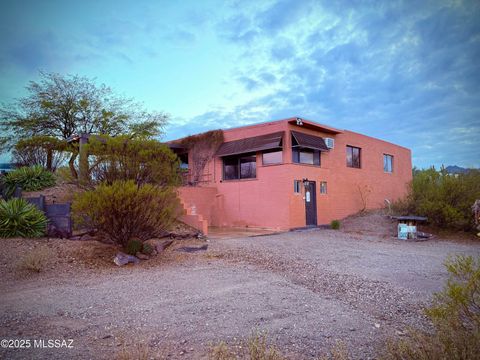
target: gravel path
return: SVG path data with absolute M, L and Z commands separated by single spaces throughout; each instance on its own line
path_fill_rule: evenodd
M 371 358 L 386 336 L 401 336 L 406 326 L 427 326 L 420 309 L 427 303 L 432 293 L 440 289 L 446 276 L 442 263 L 449 254 L 480 254 L 480 244 L 465 244 L 443 241 L 408 243 L 381 237 L 327 230 L 317 230 L 268 236 L 210 241 L 208 252 L 184 255 L 179 262 L 164 262 L 154 263 L 150 260 L 136 267 L 93 269 L 80 268 L 74 273 L 50 272 L 34 277 L 0 282 L 0 338 L 46 339 L 69 338 L 74 340 L 73 349 L 27 349 L 12 351 L 0 350 L 1 358 L 116 358 L 125 344 L 130 351 L 137 344 L 144 342 L 151 358 L 204 358 L 210 343 L 223 340 L 232 344 L 249 336 L 254 329 L 269 331 L 269 339 L 293 358 L 311 358 L 322 354 L 338 340 L 344 341 L 354 359 Z

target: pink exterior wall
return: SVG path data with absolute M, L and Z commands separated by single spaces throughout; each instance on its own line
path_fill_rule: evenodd
M 209 195 L 195 195 L 195 187 L 185 190 L 183 196 L 187 198 L 196 198 L 197 208 L 212 226 L 243 226 L 279 229 L 287 229 L 306 226 L 304 194 L 294 194 L 294 180 L 308 179 L 316 182 L 318 224 L 326 224 L 335 219 L 340 219 L 357 212 L 363 208 L 359 189 L 370 188 L 371 192 L 367 198 L 367 209 L 384 207 L 384 199 L 395 200 L 404 196 L 407 190 L 406 184 L 412 179 L 411 150 L 387 142 L 349 131 L 333 134 L 291 124 L 286 120 L 279 121 L 227 130 L 224 131 L 225 142 L 267 134 L 279 131 L 285 131 L 283 142 L 283 164 L 263 166 L 261 152 L 257 153 L 257 170 L 255 179 L 231 180 L 222 180 L 222 159 L 217 157 L 208 163 L 204 171 L 213 180 L 206 186 L 216 189 L 215 200 Z M 291 142 L 291 130 L 335 139 L 335 148 L 321 154 L 321 166 L 292 163 Z M 361 148 L 361 169 L 351 168 L 346 166 L 346 144 Z M 385 173 L 383 169 L 383 154 L 394 155 L 393 173 Z M 320 181 L 327 181 L 327 194 L 320 194 Z

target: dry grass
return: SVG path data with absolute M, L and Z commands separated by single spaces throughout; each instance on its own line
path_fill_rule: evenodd
M 39 273 L 45 270 L 50 263 L 55 254 L 52 250 L 47 247 L 40 247 L 35 249 L 31 250 L 21 257 L 17 264 L 17 269 L 24 271 L 33 272 Z
M 235 347 L 238 349 L 238 353 L 222 341 L 215 345 L 210 347 L 209 356 L 209 360 L 233 360 L 238 359 L 261 360 L 284 360 L 285 358 L 274 345 L 268 345 L 267 334 L 263 332 L 254 331 L 250 337 L 245 341 L 240 343 Z
M 118 360 L 147 360 L 150 358 L 148 345 L 144 343 L 138 343 L 136 344 L 128 347 L 124 345 L 118 354 L 117 357 Z
M 327 359 L 336 360 L 349 360 L 350 358 L 347 347 L 344 342 L 340 341 L 337 341 L 335 345 L 331 348 L 329 354 L 321 356 L 318 360 L 329 360 Z
M 223 340 L 215 345 L 210 347 L 208 360 L 238 360 L 242 359 L 255 360 L 286 360 L 286 358 L 275 345 L 268 344 L 267 333 L 255 331 L 248 339 L 233 346 L 229 346 Z M 346 345 L 341 341 L 337 341 L 334 347 L 332 347 L 328 353 L 318 358 L 318 360 L 349 360 L 350 358 Z

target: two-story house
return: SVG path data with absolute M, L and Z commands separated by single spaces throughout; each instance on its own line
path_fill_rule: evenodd
M 179 189 L 180 197 L 186 209 L 185 221 L 206 232 L 209 226 L 228 227 L 254 227 L 276 229 L 288 229 L 327 224 L 334 219 L 340 219 L 364 209 L 380 208 L 385 206 L 385 200 L 394 201 L 406 195 L 407 185 L 412 178 L 411 151 L 404 147 L 350 131 L 337 129 L 297 117 L 287 119 L 223 130 L 223 141 L 202 167 L 202 180 L 193 186 L 185 186 Z M 169 143 L 183 161 L 183 167 L 191 170 L 195 165 L 193 150 L 182 146 L 181 138 Z

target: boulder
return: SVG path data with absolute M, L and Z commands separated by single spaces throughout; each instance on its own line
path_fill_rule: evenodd
M 140 261 L 137 257 L 123 253 L 119 252 L 115 257 L 113 261 L 117 266 L 121 266 L 125 265 L 129 263 L 138 264 Z

